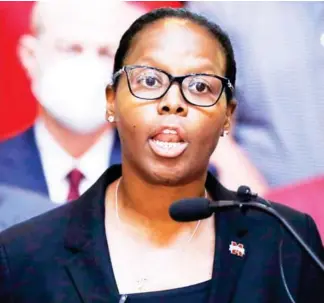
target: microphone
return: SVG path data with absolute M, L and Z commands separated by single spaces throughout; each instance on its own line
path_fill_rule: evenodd
M 169 209 L 169 213 L 172 219 L 179 222 L 186 222 L 195 221 L 208 218 L 214 213 L 217 212 L 229 210 L 234 208 L 238 208 L 244 210 L 251 208 L 264 212 L 273 217 L 291 234 L 294 239 L 307 253 L 322 271 L 324 274 L 324 265 L 319 258 L 305 242 L 298 233 L 286 219 L 278 212 L 273 208 L 270 202 L 252 193 L 249 187 L 245 186 L 240 186 L 237 193 L 238 201 L 234 200 L 209 201 L 207 198 L 198 198 L 184 199 L 174 202 Z
M 179 222 L 186 222 L 195 221 L 208 218 L 215 212 L 226 210 L 239 207 L 243 210 L 246 209 L 247 203 L 253 199 L 257 200 L 260 204 L 268 207 L 272 206 L 270 202 L 259 197 L 256 193 L 252 193 L 250 187 L 242 185 L 238 188 L 237 192 L 237 196 L 238 200 L 232 200 L 211 201 L 205 198 L 183 199 L 173 203 L 170 207 L 169 212 L 172 219 Z M 254 207 L 251 204 L 247 206 Z
M 210 217 L 213 213 L 218 211 L 222 209 L 223 210 L 237 207 L 238 202 L 234 201 L 211 201 L 205 198 L 194 198 L 192 199 L 183 199 L 173 203 L 169 209 L 169 213 L 172 219 L 179 222 L 185 222 L 196 221 Z
M 211 201 L 205 198 L 183 199 L 173 203 L 170 207 L 169 212 L 172 219 L 179 222 L 185 222 L 196 221 L 210 217 L 214 213 L 223 210 L 227 210 L 231 208 L 242 207 L 244 206 L 241 202 L 247 202 L 251 200 L 257 198 L 257 194 L 252 193 L 249 187 L 243 185 L 238 188 L 237 195 L 239 201 Z

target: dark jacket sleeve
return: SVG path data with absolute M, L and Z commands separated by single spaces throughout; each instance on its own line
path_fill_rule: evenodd
M 324 294 L 323 296 L 324 288 L 324 274 L 311 258 L 310 258 L 305 251 L 303 255 L 303 260 L 301 270 L 301 276 L 299 291 L 298 302 L 309 302 L 307 303 L 316 302 L 320 302 L 324 301 Z M 322 242 L 316 226 L 313 220 L 310 216 L 306 215 L 306 238 L 308 243 L 319 258 L 323 263 L 324 259 L 324 250 Z
M 1 237 L 0 240 L 0 302 L 4 302 L 9 303 L 13 302 L 12 295 L 10 291 L 11 286 L 10 271 L 9 263 L 7 255 L 5 249 L 4 245 L 1 242 Z

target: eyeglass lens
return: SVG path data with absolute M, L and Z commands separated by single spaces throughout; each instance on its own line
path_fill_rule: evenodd
M 158 99 L 166 92 L 170 85 L 170 80 L 168 75 L 161 71 L 147 67 L 135 67 L 126 70 L 131 91 L 136 97 L 149 100 Z M 192 75 L 188 76 L 183 80 L 181 88 L 184 96 L 190 103 L 202 106 L 206 106 L 214 104 L 218 99 L 222 93 L 223 85 L 221 80 L 211 75 L 201 75 Z

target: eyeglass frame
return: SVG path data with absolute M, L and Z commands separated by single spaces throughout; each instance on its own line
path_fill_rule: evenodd
M 202 107 L 210 107 L 215 105 L 219 101 L 225 89 L 230 89 L 233 94 L 234 88 L 233 86 L 228 78 L 212 74 L 204 73 L 192 73 L 181 76 L 173 76 L 165 71 L 161 69 L 154 67 L 143 65 L 126 65 L 113 74 L 112 81 L 113 85 L 115 85 L 116 80 L 124 71 L 126 74 L 126 76 L 129 90 L 133 96 L 139 99 L 146 100 L 157 100 L 164 97 L 167 93 L 174 82 L 178 83 L 180 87 L 180 91 L 182 96 L 186 102 L 192 105 Z M 169 85 L 165 91 L 161 96 L 154 98 L 147 98 L 137 97 L 132 90 L 130 82 L 128 72 L 126 71 L 136 68 L 147 68 L 155 70 L 161 72 L 167 76 L 169 80 Z M 216 78 L 220 80 L 222 84 L 222 88 L 220 93 L 218 97 L 213 104 L 209 105 L 200 105 L 190 102 L 186 97 L 183 91 L 182 86 L 183 81 L 187 78 L 194 76 L 208 76 Z

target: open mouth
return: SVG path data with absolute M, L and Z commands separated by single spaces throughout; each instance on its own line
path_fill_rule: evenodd
M 182 137 L 178 130 L 173 128 L 164 128 L 159 131 L 153 136 L 149 140 L 149 144 L 151 148 L 155 154 L 162 157 L 173 158 L 180 156 L 184 152 L 188 145 L 188 143 Z

